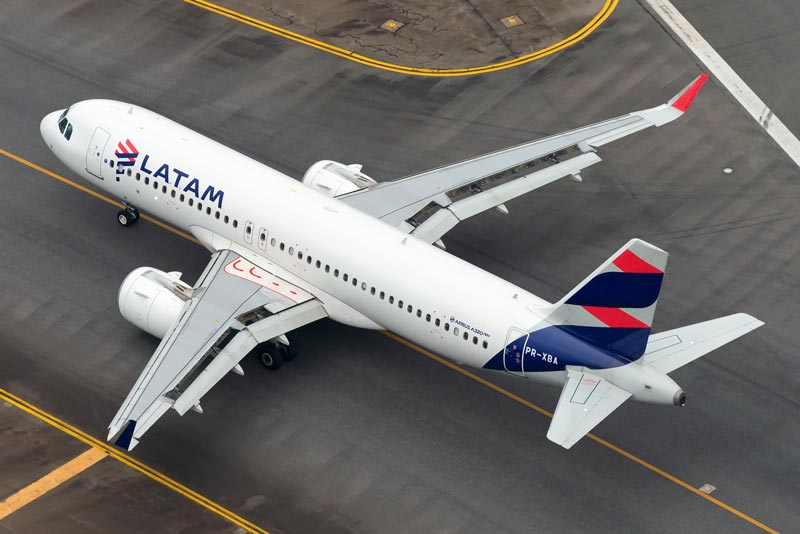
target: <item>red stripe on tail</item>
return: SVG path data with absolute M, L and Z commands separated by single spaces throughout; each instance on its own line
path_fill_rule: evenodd
M 626 250 L 611 262 L 621 270 L 626 273 L 642 273 L 663 274 L 663 272 L 645 261 L 629 250 Z
M 608 326 L 614 328 L 650 328 L 650 326 L 637 319 L 619 308 L 613 308 L 589 306 L 582 306 L 585 310 Z

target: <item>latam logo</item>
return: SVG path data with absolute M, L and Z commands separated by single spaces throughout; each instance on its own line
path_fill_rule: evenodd
M 138 150 L 128 138 L 124 144 L 120 141 L 114 155 L 119 159 L 118 163 L 117 174 L 121 174 L 125 171 L 121 167 L 130 167 L 134 165 L 139 154 Z
M 149 154 L 144 154 L 137 169 L 135 167 L 140 154 L 138 150 L 128 138 L 124 144 L 120 141 L 114 155 L 118 157 L 117 171 L 118 175 L 126 172 L 126 168 L 131 167 L 155 178 L 162 178 L 166 184 L 181 190 L 185 193 L 194 195 L 197 199 L 214 203 L 222 210 L 223 205 L 224 191 L 216 189 L 213 185 L 207 185 L 204 190 L 199 179 L 167 163 L 158 164 L 153 162 Z

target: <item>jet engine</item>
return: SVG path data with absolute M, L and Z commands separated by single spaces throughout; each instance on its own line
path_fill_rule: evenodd
M 302 180 L 303 184 L 328 196 L 335 197 L 375 185 L 376 181 L 361 172 L 362 165 L 356 164 L 346 165 L 330 160 L 322 160 L 312 165 L 306 172 Z
M 118 298 L 120 313 L 126 320 L 159 339 L 163 338 L 177 319 L 185 303 L 191 296 L 193 288 L 180 280 L 181 273 L 177 272 L 168 273 L 149 267 L 139 267 L 126 276 L 119 289 Z

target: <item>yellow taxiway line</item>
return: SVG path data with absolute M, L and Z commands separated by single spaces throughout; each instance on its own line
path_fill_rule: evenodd
M 27 505 L 93 465 L 107 456 L 105 451 L 94 448 L 90 449 L 52 471 L 35 482 L 27 486 L 0 503 L 0 520 L 1 520 L 23 507 Z
M 264 533 L 265 531 L 227 510 L 127 455 L 83 432 L 28 404 L 0 388 L 0 397 L 81 440 L 105 451 L 111 456 L 125 463 L 220 515 L 251 532 Z M 703 492 L 689 484 L 627 451 L 593 434 L 587 434 L 588 438 L 605 447 L 705 499 L 709 502 L 731 513 L 770 534 L 778 534 L 778 532 L 759 521 L 731 506 Z M 552 413 L 469 371 L 388 331 L 383 331 L 384 335 L 429 358 L 503 395 L 512 400 L 545 416 L 552 418 Z M 115 206 L 121 206 L 117 202 L 86 187 L 0 148 L 0 154 L 8 157 L 26 166 Z M 148 217 L 147 220 L 182 237 L 197 242 L 194 238 L 162 222 Z M 240 521 L 250 525 L 245 527 Z
M 405 66 L 382 61 L 302 35 L 224 7 L 206 0 L 184 0 L 185 2 L 225 17 L 314 48 L 364 65 L 401 74 L 434 77 L 444 77 L 465 76 L 489 73 L 514 67 L 545 57 L 580 42 L 594 31 L 611 15 L 617 6 L 619 0 L 606 0 L 600 11 L 582 28 L 570 36 L 543 49 L 498 63 L 466 68 L 436 69 Z
M 111 445 L 92 436 L 67 423 L 47 412 L 0 388 L 0 398 L 60 430 L 89 445 L 95 450 L 99 451 L 103 457 L 108 456 L 125 464 L 159 483 L 193 501 L 230 522 L 253 534 L 270 534 L 266 530 L 241 517 L 204 496 L 194 491 L 165 475 L 153 469 Z

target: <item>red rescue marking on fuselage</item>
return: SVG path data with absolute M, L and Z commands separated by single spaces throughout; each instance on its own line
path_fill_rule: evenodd
M 231 265 L 231 267 L 237 271 L 243 272 L 243 269 L 238 268 L 237 266 L 238 264 L 241 260 L 241 258 L 237 258 Z
M 263 277 L 253 272 L 255 268 L 256 267 L 251 267 L 251 268 L 249 271 L 250 275 L 254 276 L 256 278 L 260 279 Z

